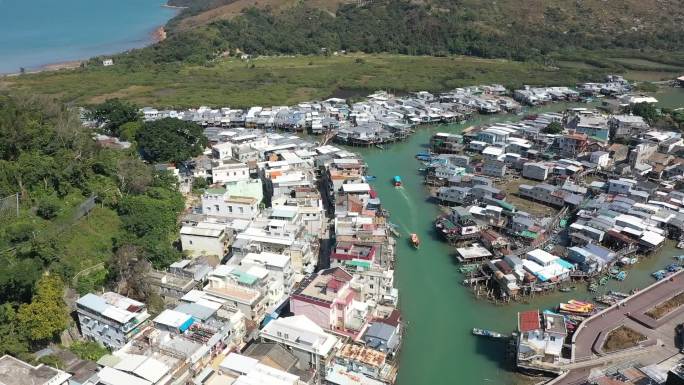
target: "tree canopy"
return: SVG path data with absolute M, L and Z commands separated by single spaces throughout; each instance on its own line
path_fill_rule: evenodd
M 563 127 L 561 123 L 557 121 L 553 121 L 547 125 L 543 130 L 544 133 L 551 134 L 558 134 L 563 132 Z
M 104 102 L 93 107 L 89 110 L 88 117 L 99 124 L 103 124 L 103 130 L 110 135 L 119 136 L 122 129 L 126 124 L 139 120 L 140 116 L 138 107 L 132 103 L 114 98 L 116 99 L 109 99 Z
M 207 140 L 203 133 L 203 128 L 195 123 L 171 118 L 165 118 L 160 120 L 149 122 L 145 122 L 137 133 L 136 138 L 140 152 L 143 158 L 149 162 L 155 163 L 160 162 L 179 162 L 187 160 L 202 153 L 207 143 Z
M 635 115 L 641 116 L 645 120 L 650 123 L 654 123 L 658 118 L 659 114 L 658 111 L 653 103 L 641 102 L 643 103 L 638 103 L 630 107 L 630 111 Z
M 33 297 L 31 303 L 20 305 L 17 315 L 17 321 L 22 331 L 29 340 L 39 342 L 53 339 L 67 327 L 69 319 L 63 297 L 64 293 L 64 285 L 59 276 L 50 274 L 44 276 L 38 281 L 36 293 Z
M 176 177 L 165 172 L 157 172 L 134 152 L 97 147 L 92 138 L 92 131 L 82 125 L 77 112 L 49 99 L 13 95 L 0 98 L 0 197 L 19 193 L 19 216 L 3 217 L 0 229 L 0 318 L 0 354 L 8 353 L 21 358 L 51 342 L 68 324 L 67 308 L 62 297 L 65 283 L 71 283 L 76 272 L 106 261 L 106 270 L 79 277 L 75 286 L 82 292 L 116 284 L 118 266 L 114 263 L 116 250 L 126 247 L 139 249 L 141 261 L 162 268 L 177 260 L 181 255 L 174 243 L 177 236 L 177 217 L 184 207 L 184 200 L 178 191 Z M 101 214 L 86 221 L 77 219 L 83 203 L 94 194 L 98 200 L 95 210 Z M 143 291 L 131 292 L 137 299 L 145 300 Z

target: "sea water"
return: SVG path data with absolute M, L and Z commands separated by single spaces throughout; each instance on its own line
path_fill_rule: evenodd
M 467 126 L 509 120 L 520 120 L 520 116 L 505 115 L 481 116 L 466 123 L 419 128 L 408 140 L 387 146 L 387 150 L 351 148 L 362 155 L 369 168 L 368 173 L 377 177 L 371 184 L 391 216 L 390 221 L 398 225 L 401 236 L 397 241 L 397 257 L 395 283 L 400 293 L 400 309 L 406 325 L 405 338 L 400 357 L 400 366 L 397 385 L 518 385 L 538 382 L 515 373 L 512 360 L 508 355 L 505 341 L 472 336 L 471 328 L 483 328 L 508 334 L 516 329 L 518 311 L 550 309 L 570 299 L 590 300 L 597 294 L 588 292 L 585 283 L 577 282 L 577 290 L 566 293 L 561 292 L 528 298 L 524 302 L 499 305 L 475 298 L 471 290 L 462 284 L 465 275 L 459 272 L 455 249 L 439 238 L 434 228 L 434 219 L 441 214 L 438 206 L 428 200 L 429 192 L 423 183 L 423 175 L 418 170 L 422 165 L 413 155 L 426 151 L 431 135 L 437 132 L 459 133 Z M 649 274 L 674 261 L 673 256 L 681 253 L 670 240 L 667 246 L 630 268 L 627 280 L 620 282 L 612 280 L 601 291 L 613 290 L 628 292 L 632 289 L 644 287 L 656 281 Z M 549 111 L 558 111 L 581 104 L 554 104 L 529 110 L 525 114 Z M 417 251 L 409 243 L 409 233 L 417 233 L 422 241 Z M 399 173 L 402 179 L 402 188 L 393 187 L 392 178 Z
M 84 59 L 98 55 L 120 52 L 129 49 L 144 46 L 152 42 L 152 32 L 176 14 L 175 10 L 163 7 L 165 0 L 0 0 L 0 73 L 17 73 L 22 67 L 28 70 L 35 70 L 44 65 Z

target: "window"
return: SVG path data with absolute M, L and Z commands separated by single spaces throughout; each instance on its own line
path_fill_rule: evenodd
M 191 246 L 193 244 L 192 240 L 188 240 L 188 242 Z
M 243 207 L 239 207 L 239 211 L 241 214 L 244 213 L 244 208 Z
M 221 209 L 219 209 L 219 205 L 215 205 L 215 209 L 217 212 Z
M 232 206 L 228 206 L 228 209 L 231 214 L 233 211 L 233 207 Z

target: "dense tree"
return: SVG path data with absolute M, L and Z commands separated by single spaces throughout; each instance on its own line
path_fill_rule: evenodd
M 124 124 L 120 126 L 119 131 L 119 136 L 121 140 L 128 141 L 134 141 L 137 133 L 141 126 L 141 122 L 137 121 L 132 121 Z
M 563 132 L 563 127 L 561 123 L 556 121 L 552 121 L 554 122 L 549 123 L 543 130 L 544 133 L 551 134 L 558 134 Z
M 48 196 L 40 200 L 37 210 L 37 214 L 42 218 L 48 220 L 55 218 L 60 210 L 61 206 L 57 198 L 53 196 Z
M 30 341 L 37 342 L 42 342 L 52 340 L 62 331 L 66 328 L 69 319 L 63 297 L 64 285 L 60 278 L 55 275 L 49 274 L 42 277 L 38 282 L 35 295 L 32 299 L 31 303 L 20 305 L 17 315 L 17 321 L 21 331 Z
M 131 103 L 114 98 L 116 99 L 109 99 L 102 103 L 91 108 L 88 115 L 90 119 L 94 120 L 103 126 L 103 130 L 108 134 L 118 136 L 120 135 L 122 127 L 127 123 L 137 121 L 140 117 L 139 111 L 138 107 Z
M 152 167 L 141 160 L 137 153 L 97 147 L 92 139 L 92 131 L 82 126 L 76 112 L 45 98 L 0 96 L 0 196 L 20 192 L 20 218 L 6 218 L 7 222 L 0 226 L 0 305 L 0 355 L 6 353 L 28 359 L 30 351 L 42 348 L 56 337 L 68 324 L 67 308 L 62 298 L 64 282 L 69 282 L 75 273 L 70 237 L 61 237 L 64 222 L 55 219 L 69 216 L 60 214 L 69 212 L 91 195 L 97 195 L 100 202 L 113 209 L 121 216 L 108 223 L 116 233 L 109 234 L 110 244 L 91 246 L 90 251 L 99 255 L 85 255 L 93 263 L 111 248 L 127 245 L 140 249 L 138 264 L 133 265 L 138 273 L 152 262 L 163 268 L 181 255 L 173 245 L 177 232 L 177 217 L 185 205 L 182 196 L 177 190 L 177 179 L 167 173 L 154 173 Z M 81 293 L 98 289 L 116 274 L 117 264 L 108 263 L 107 269 L 85 276 L 76 283 Z M 132 136 L 137 122 L 132 125 L 123 124 L 125 131 Z M 136 283 L 143 282 L 139 273 L 132 278 Z M 135 210 L 143 213 L 142 218 L 136 219 Z
M 152 183 L 153 181 L 153 173 L 151 167 L 140 160 L 135 158 L 125 158 L 118 160 L 116 173 L 119 183 L 120 190 L 126 193 L 134 193 L 139 194 L 145 192 Z
M 29 258 L 11 262 L 5 258 L 0 258 L 3 267 L 0 271 L 0 302 L 17 302 L 21 303 L 30 301 L 35 284 L 40 277 L 43 265 L 39 261 Z
M 17 325 L 17 320 L 16 309 L 9 303 L 0 304 L 0 355 L 9 354 L 19 358 L 25 359 L 29 356 L 28 351 L 28 342 L 25 338 L 19 331 Z
M 654 123 L 658 118 L 659 114 L 654 104 L 650 103 L 642 102 L 644 103 L 637 103 L 630 107 L 630 111 L 635 115 L 641 116 L 645 120 L 650 123 Z
M 144 123 L 138 132 L 136 138 L 139 149 L 144 159 L 150 162 L 182 162 L 200 154 L 207 144 L 207 140 L 203 133 L 202 127 L 195 123 L 171 118 L 167 118 L 159 120 Z
M 69 346 L 69 350 L 73 353 L 80 358 L 84 360 L 96 361 L 105 355 L 109 354 L 109 350 L 104 347 L 98 343 L 93 341 L 76 341 Z

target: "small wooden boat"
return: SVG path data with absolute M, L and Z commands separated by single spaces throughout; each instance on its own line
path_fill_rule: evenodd
M 414 233 L 412 233 L 410 237 L 410 241 L 412 246 L 416 248 L 418 248 L 420 244 L 420 241 L 418 235 Z
M 678 242 L 676 246 L 679 249 L 684 249 L 684 240 L 682 240 Z
M 365 177 L 364 175 L 364 180 L 367 182 L 372 181 L 376 179 L 376 176 L 370 175 L 366 175 Z
M 484 329 L 474 328 L 473 327 L 472 334 L 478 336 L 482 336 L 492 338 L 504 338 L 508 337 L 503 334 L 497 332 L 491 331 Z
M 575 289 L 574 285 L 573 287 L 563 287 L 559 289 L 559 291 L 564 292 L 569 292 L 575 290 Z
M 400 176 L 394 176 L 393 179 L 393 184 L 395 187 L 399 187 L 402 186 L 402 181 Z

